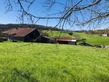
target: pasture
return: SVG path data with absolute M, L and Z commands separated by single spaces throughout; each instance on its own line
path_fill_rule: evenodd
M 11 42 L 2 42 L 4 43 L 0 43 L 0 82 L 109 82 L 109 49 L 104 49 L 91 47 L 79 46 L 69 45 L 51 44 L 33 43 L 29 43 L 19 42 L 15 43 Z
M 46 32 L 49 36 L 54 37 L 70 37 L 74 38 L 72 37 L 79 38 L 83 38 L 87 40 L 85 41 L 93 45 L 105 45 L 103 46 L 108 45 L 109 45 L 109 37 L 100 36 L 99 34 L 88 34 L 76 32 L 73 32 L 72 36 L 71 34 L 70 36 L 67 32 L 55 31 L 45 31 L 47 30 L 43 31 L 44 32 Z
M 76 32 L 72 35 L 79 38 L 85 38 L 86 39 L 86 43 L 87 42 L 94 45 L 109 45 L 109 37 L 100 36 L 99 34 L 92 34 L 78 33 Z

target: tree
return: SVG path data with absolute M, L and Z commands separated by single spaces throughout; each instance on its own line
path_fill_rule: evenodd
M 41 4 L 50 12 L 52 12 L 52 10 L 58 7 L 62 8 L 58 11 L 56 11 L 51 14 L 47 14 L 47 15 L 43 17 L 44 16 L 38 16 L 28 11 L 31 10 L 31 6 L 35 5 L 33 4 L 37 5 L 36 1 L 37 2 L 40 0 L 6 0 L 7 2 L 7 11 L 11 11 L 13 7 L 13 4 L 11 3 L 16 3 L 19 7 L 19 11 L 21 14 L 22 15 L 18 18 L 20 18 L 22 22 L 23 21 L 25 20 L 25 16 L 26 17 L 30 19 L 32 23 L 34 23 L 40 20 L 41 19 L 46 20 L 44 19 L 51 20 L 58 20 L 58 23 L 54 26 L 56 27 L 61 26 L 62 29 L 63 27 L 64 29 L 65 25 L 69 25 L 70 27 L 74 27 L 75 25 L 82 26 L 87 25 L 92 27 L 93 26 L 100 25 L 98 24 L 103 23 L 107 21 L 108 21 L 109 13 L 109 0 L 43 0 L 41 1 L 45 3 Z

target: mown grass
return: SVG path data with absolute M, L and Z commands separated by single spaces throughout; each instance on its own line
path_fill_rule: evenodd
M 104 49 L 88 47 L 80 46 L 67 45 L 51 44 L 32 43 L 26 43 L 20 42 L 16 43 L 8 42 L 2 42 L 4 43 L 0 43 L 0 82 L 109 82 L 109 49 Z

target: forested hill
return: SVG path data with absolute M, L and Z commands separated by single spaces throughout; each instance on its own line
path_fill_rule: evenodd
M 28 27 L 33 28 L 33 27 L 38 29 L 41 30 L 49 30 L 49 29 L 58 31 L 61 30 L 62 30 L 62 29 L 50 27 L 48 26 L 39 25 L 31 24 L 0 24 L 0 30 L 6 30 L 12 28 L 23 28 L 21 27 L 27 28 Z

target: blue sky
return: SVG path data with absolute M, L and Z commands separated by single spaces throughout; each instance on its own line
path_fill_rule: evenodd
M 3 22 L 4 24 L 9 23 L 15 23 L 16 19 L 15 18 L 14 13 L 11 12 L 6 14 L 4 2 L 4 0 L 1 0 L 0 3 L 1 4 L 0 7 L 0 21 L 1 25 Z
M 22 22 L 18 20 L 18 18 L 20 14 L 18 11 L 19 7 L 19 6 L 13 3 L 12 6 L 13 4 L 13 11 L 11 11 L 7 13 L 6 12 L 6 2 L 5 1 L 7 0 L 0 0 L 0 5 L 1 3 L 0 8 L 0 24 L 5 24 L 14 23 L 18 23 Z M 62 10 L 63 8 L 63 6 L 57 6 L 59 5 L 52 6 L 54 7 L 50 10 L 53 10 L 49 12 L 47 11 L 46 10 L 42 5 L 43 2 L 47 0 L 35 0 L 38 1 L 34 3 L 31 7 L 29 11 L 31 11 L 29 12 L 37 16 L 41 16 L 42 17 L 47 16 L 47 14 L 57 13 L 58 12 Z M 40 20 L 35 24 L 46 25 L 50 26 L 54 26 L 59 22 L 56 20 L 50 20 L 44 19 L 46 20 Z M 100 28 L 105 27 L 109 26 L 107 25 L 109 24 L 102 24 L 102 26 L 99 25 Z M 80 26 L 73 26 L 76 27 L 72 29 L 76 30 L 77 28 L 81 30 L 83 29 L 78 27 Z M 67 0 L 59 0 L 59 2 L 67 3 L 65 1 Z M 67 27 L 67 29 L 71 28 L 67 25 L 64 27 Z M 83 1 L 83 3 L 81 4 L 85 4 L 87 3 Z M 28 4 L 24 4 L 24 7 L 28 6 L 26 5 Z M 86 0 L 89 1 L 90 3 L 90 0 Z M 27 23 L 29 22 L 24 22 Z M 13 1 L 15 0 L 11 0 Z M 81 18 L 80 16 L 79 18 Z M 86 27 L 85 29 L 87 29 Z
M 18 11 L 19 7 L 18 5 L 12 4 L 13 6 L 13 11 L 7 12 L 6 14 L 6 4 L 5 0 L 0 0 L 0 5 L 1 3 L 0 8 L 0 24 L 4 24 L 13 23 L 18 23 L 22 22 L 18 20 L 18 18 L 20 14 Z M 44 17 L 48 12 L 47 13 L 46 8 L 45 10 L 43 6 L 42 8 L 42 2 L 39 0 L 40 1 L 37 0 L 36 4 L 37 2 L 37 4 L 36 6 L 34 2 L 33 6 L 30 8 L 30 12 L 35 15 L 37 16 L 41 16 Z M 41 24 L 46 25 L 48 20 L 44 19 L 46 20 L 41 20 L 37 22 L 37 24 Z M 51 22 L 51 19 L 48 24 L 53 25 L 55 25 L 53 24 L 57 21 L 53 20 L 53 22 Z M 23 5 L 26 6 L 26 5 L 27 4 Z M 53 12 L 52 10 L 51 14 Z

